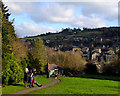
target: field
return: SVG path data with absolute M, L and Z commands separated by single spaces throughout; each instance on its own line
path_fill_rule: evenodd
M 15 92 L 22 90 L 28 89 L 30 87 L 26 88 L 24 87 L 24 83 L 22 82 L 19 83 L 14 85 L 12 85 L 6 86 L 2 88 L 2 94 L 14 93 Z M 35 79 L 38 83 L 43 84 L 47 83 L 51 81 L 51 79 L 49 79 L 45 76 L 41 76 L 39 75 L 33 78 L 35 78 Z
M 95 79 L 85 78 L 68 77 L 67 77 L 61 77 L 60 80 L 61 78 L 61 82 L 55 85 L 45 89 L 37 90 L 29 94 L 118 94 L 118 81 L 106 80 Z

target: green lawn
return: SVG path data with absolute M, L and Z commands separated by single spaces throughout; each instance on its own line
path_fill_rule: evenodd
M 55 85 L 45 89 L 37 90 L 33 92 L 29 93 L 32 94 L 118 94 L 118 81 L 106 80 L 92 79 L 88 78 L 84 78 L 70 77 L 61 77 L 60 80 L 61 78 L 61 82 Z
M 16 85 L 12 85 L 6 86 L 2 88 L 2 94 L 14 93 L 15 92 L 22 90 L 28 89 L 30 87 L 26 88 L 24 87 L 24 83 L 22 82 L 18 83 Z M 41 84 L 45 84 L 46 83 L 51 82 L 51 79 L 48 79 L 45 75 L 43 76 L 38 75 L 34 77 L 36 79 L 34 80 Z M 36 86 L 36 85 L 35 84 L 35 86 Z
M 112 76 L 102 75 L 97 75 L 93 74 L 95 75 L 91 74 L 80 74 L 79 77 L 86 78 L 99 79 L 106 80 L 110 80 L 119 81 L 120 79 L 120 77 L 119 76 L 115 76 L 111 75 Z

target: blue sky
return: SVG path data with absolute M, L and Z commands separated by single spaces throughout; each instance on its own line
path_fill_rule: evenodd
M 76 3 L 72 2 L 60 2 L 62 3 L 57 2 L 53 3 L 45 2 L 5 2 L 5 3 L 8 7 L 9 11 L 11 14 L 10 18 L 8 19 L 12 20 L 14 17 L 15 19 L 14 23 L 15 27 L 16 33 L 19 37 L 32 36 L 42 34 L 48 32 L 54 32 L 59 31 L 63 28 L 69 28 L 67 27 L 74 28 L 81 28 L 85 27 L 92 28 L 104 27 L 111 26 L 118 26 L 118 2 L 114 2 L 114 3 L 110 0 L 112 2 L 105 3 L 107 2 L 83 2 L 85 3 L 79 2 Z

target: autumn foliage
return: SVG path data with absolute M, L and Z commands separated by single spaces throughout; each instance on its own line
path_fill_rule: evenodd
M 47 47 L 48 58 L 48 62 L 52 64 L 53 64 L 53 63 L 58 65 L 64 69 L 67 73 L 65 74 L 71 73 L 69 74 L 73 74 L 77 72 L 83 73 L 84 71 L 85 66 L 87 62 L 86 61 L 84 58 L 82 58 L 81 54 L 78 52 L 71 52 L 73 51 L 66 52 L 68 51 L 64 52 L 60 51 L 56 52 L 51 49 Z

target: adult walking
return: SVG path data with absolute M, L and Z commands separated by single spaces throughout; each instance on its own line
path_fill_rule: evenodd
M 29 72 L 28 68 L 26 68 L 24 74 L 24 80 L 25 86 L 26 88 L 29 80 L 28 73 Z

